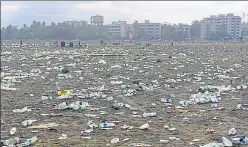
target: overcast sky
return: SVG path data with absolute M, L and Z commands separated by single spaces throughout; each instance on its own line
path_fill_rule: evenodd
M 248 16 L 248 2 L 244 1 L 197 1 L 149 1 L 80 1 L 42 1 L 38 2 L 32 1 L 1 1 L 1 25 L 2 27 L 10 24 L 20 26 L 24 24 L 30 25 L 33 20 L 41 21 L 45 21 L 49 23 L 49 24 L 53 21 L 57 23 L 62 21 L 69 20 L 84 20 L 89 22 L 90 16 L 98 14 L 104 16 L 104 25 L 113 22 L 111 21 L 125 20 L 129 23 L 133 23 L 135 19 L 142 23 L 145 20 L 150 20 L 150 22 L 157 22 L 161 23 L 165 22 L 174 23 L 186 23 L 190 24 L 194 20 L 200 20 L 204 17 L 208 17 L 210 15 L 216 15 L 220 14 L 233 13 L 242 17 L 244 12 Z

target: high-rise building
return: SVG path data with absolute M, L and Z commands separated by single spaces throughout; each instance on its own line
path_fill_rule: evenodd
M 103 16 L 97 15 L 96 16 L 92 16 L 90 19 L 90 22 L 92 26 L 102 26 L 104 22 L 104 20 Z
M 64 23 L 69 26 L 81 27 L 87 25 L 87 21 L 82 21 L 84 20 L 80 21 L 75 20 L 71 21 L 65 21 Z
M 120 20 L 116 22 L 112 22 L 112 24 L 106 25 L 107 30 L 112 33 L 116 33 L 114 34 L 121 36 L 119 37 L 126 38 L 127 36 L 127 22 L 125 21 L 120 21 Z
M 206 38 L 210 37 L 212 33 L 216 33 L 216 32 L 220 31 L 222 25 L 223 26 L 224 26 L 227 32 L 230 36 L 231 37 L 236 38 L 240 38 L 241 36 L 241 17 L 239 16 L 234 16 L 234 14 L 232 13 L 228 14 L 221 14 L 217 16 L 216 15 L 212 15 L 208 18 L 204 18 L 201 22 L 201 38 Z
M 183 31 L 187 33 L 187 37 L 190 37 L 190 25 L 186 24 L 179 23 L 179 24 L 174 26 L 174 27 L 176 30 L 177 31 Z
M 150 21 L 149 20 L 145 20 L 144 23 L 138 23 L 139 29 L 143 29 L 146 33 L 146 34 L 155 39 L 161 39 L 162 35 L 160 34 L 162 34 L 161 27 L 161 23 L 150 23 Z M 133 28 L 132 30 L 133 36 L 136 36 L 137 34 L 137 30 L 135 30 L 134 25 L 136 24 L 133 24 Z

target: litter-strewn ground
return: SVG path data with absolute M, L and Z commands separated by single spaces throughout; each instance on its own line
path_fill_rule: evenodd
M 16 137 L 20 137 L 20 143 L 24 143 L 30 137 L 38 136 L 33 146 L 138 146 L 138 142 L 144 146 L 193 147 L 217 141 L 222 137 L 231 138 L 227 133 L 232 127 L 238 131 L 234 134 L 248 136 L 248 111 L 243 108 L 237 110 L 237 104 L 248 104 L 248 89 L 244 86 L 248 84 L 248 43 L 177 43 L 172 46 L 168 44 L 153 44 L 149 47 L 143 45 L 126 44 L 118 46 L 93 44 L 83 45 L 80 49 L 76 48 L 44 47 L 44 42 L 31 42 L 36 44 L 27 43 L 20 47 L 17 42 L 2 42 L 1 50 L 1 117 L 2 121 L 1 128 L 1 141 Z M 186 104 L 193 94 L 197 94 L 197 90 L 208 85 L 217 86 L 221 99 L 217 102 L 205 102 L 193 104 Z M 89 102 L 81 104 L 80 110 L 74 110 L 76 106 L 72 108 L 66 107 L 75 101 Z M 69 95 L 63 96 L 58 95 L 58 90 L 73 90 Z M 98 125 L 105 121 L 116 125 L 103 128 Z M 36 120 L 32 124 L 22 125 L 24 120 Z M 62 102 L 68 102 L 65 108 L 56 109 Z M 149 113 L 156 112 L 154 116 L 143 116 L 143 113 Z M 11 136 L 10 131 L 13 127 L 17 128 Z M 26 112 L 15 112 L 26 107 Z M 139 128 L 146 123 L 150 125 L 146 128 Z M 53 97 L 48 100 L 44 99 L 46 95 Z M 162 102 L 162 98 L 173 101 Z M 91 120 L 96 126 L 88 125 Z M 179 103 L 185 101 L 185 106 Z M 43 125 L 53 123 L 48 126 Z

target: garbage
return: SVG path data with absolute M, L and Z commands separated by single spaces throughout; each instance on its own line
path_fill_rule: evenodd
M 211 143 L 207 144 L 199 147 L 224 147 L 222 143 Z
M 120 40 L 120 45 L 114 46 L 110 43 L 101 45 L 92 41 L 83 42 L 82 48 L 68 48 L 67 43 L 63 49 L 50 41 L 50 46 L 44 47 L 45 40 L 25 40 L 26 44 L 20 45 L 13 40 L 3 40 L 1 44 L 1 88 L 2 92 L 1 99 L 1 142 L 6 141 L 8 145 L 1 144 L 0 146 L 22 146 L 22 143 L 33 136 L 37 136 L 39 140 L 28 146 L 39 146 L 70 145 L 74 144 L 90 146 L 139 146 L 188 146 L 223 147 L 226 143 L 229 147 L 231 141 L 233 146 L 246 146 L 243 135 L 247 136 L 247 111 L 248 107 L 247 94 L 247 75 L 248 64 L 242 60 L 247 58 L 248 43 L 236 41 L 218 42 L 188 41 L 176 42 L 174 46 L 165 41 L 158 41 L 152 42 L 152 46 L 146 47 L 147 41 L 135 42 Z M 227 137 L 220 142 L 214 142 L 216 137 Z M 16 127 L 17 131 L 11 136 L 10 132 L 11 127 Z M 232 127 L 236 128 L 236 133 L 227 133 Z M 18 141 L 13 138 L 21 135 Z M 143 47 L 135 44 L 143 44 Z M 117 141 L 113 143 L 115 137 Z
M 149 124 L 147 123 L 143 124 L 143 125 L 139 127 L 139 129 L 144 130 L 148 129 L 149 128 Z
M 171 96 L 167 95 L 166 96 L 165 98 L 161 98 L 161 102 L 165 103 L 167 105 L 172 105 L 171 102 L 172 104 L 172 100 Z
M 247 89 L 248 86 L 244 84 L 245 85 L 238 85 L 237 88 L 238 90 L 242 90 Z
M 233 143 L 232 145 L 232 142 L 225 137 L 222 137 L 220 140 L 221 144 L 222 142 L 224 146 L 227 147 L 232 147 Z
M 208 127 L 210 128 L 207 128 L 206 132 L 211 133 L 215 132 L 215 129 L 212 127 Z
M 14 109 L 13 112 L 16 113 L 21 113 L 33 111 L 30 109 L 27 108 L 29 107 L 25 107 L 22 109 Z
M 231 135 L 235 135 L 236 133 L 236 129 L 235 128 L 231 128 L 228 132 L 229 137 Z
M 1 119 L 1 124 L 5 124 L 6 123 L 2 120 L 4 119 Z
M 59 124 L 53 123 L 49 123 L 47 124 L 42 124 L 34 126 L 31 126 L 27 128 L 34 129 L 43 129 L 55 127 L 60 125 Z
M 23 144 L 23 146 L 28 146 L 34 144 L 37 140 L 38 138 L 35 136 L 31 138 L 26 140 Z
M 1 140 L 1 143 L 6 146 L 12 146 L 20 143 L 20 138 L 18 137 L 14 137 L 16 138 L 11 138 L 7 140 Z
M 31 125 L 32 123 L 38 121 L 36 120 L 24 120 L 22 123 L 23 126 Z
M 124 142 L 125 142 L 129 140 L 129 138 L 126 138 L 121 141 Z
M 16 133 L 17 129 L 14 127 L 10 129 L 10 135 L 14 135 Z
M 62 91 L 58 91 L 58 95 L 67 95 L 72 94 L 73 91 L 71 90 L 60 90 Z
M 44 100 L 52 100 L 52 96 L 44 95 L 43 95 L 41 99 Z
M 176 137 L 169 137 L 170 140 L 176 140 Z
M 68 68 L 64 68 L 60 71 L 65 74 L 68 73 L 69 73 L 69 69 Z
M 156 116 L 156 112 L 146 113 L 145 111 L 143 114 L 143 117 L 152 117 Z
M 106 122 L 101 123 L 98 125 L 102 128 L 106 128 L 113 127 L 116 125 L 114 123 L 110 121 L 106 121 Z
M 158 142 L 165 144 L 165 143 L 169 143 L 169 141 L 167 140 L 161 140 Z
M 70 108 L 74 110 L 85 110 L 87 106 L 89 106 L 88 102 L 77 101 L 75 102 L 74 102 L 70 104 L 69 105 L 67 108 Z
M 63 139 L 67 139 L 68 138 L 66 134 L 62 134 L 62 136 L 57 139 L 61 139 L 59 140 Z
M 107 62 L 101 59 L 101 61 L 100 59 L 98 63 L 101 64 L 106 64 Z
M 120 141 L 119 138 L 113 138 L 111 141 L 112 144 L 115 144 L 119 142 Z
M 196 142 L 200 141 L 200 139 L 194 139 L 191 141 Z
M 169 131 L 174 131 L 178 129 L 175 128 L 168 128 Z
M 141 147 L 150 147 L 152 145 L 141 143 L 132 143 L 128 146 Z
M 237 109 L 246 110 L 248 110 L 248 104 L 238 104 L 237 107 Z
M 185 117 L 183 119 L 184 124 L 185 123 L 191 123 L 189 118 Z
M 63 110 L 68 108 L 68 107 L 66 102 L 63 102 L 61 103 L 57 105 L 56 105 L 54 109 Z
M 248 138 L 243 135 L 235 135 L 237 136 L 233 136 L 231 139 L 232 143 L 236 145 L 241 145 L 248 144 Z
M 81 136 L 85 136 L 90 135 L 91 132 L 93 132 L 93 128 L 91 128 L 80 132 L 80 134 Z

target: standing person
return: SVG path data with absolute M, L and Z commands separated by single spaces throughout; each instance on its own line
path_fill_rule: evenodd
M 21 39 L 20 43 L 21 47 L 23 43 Z

